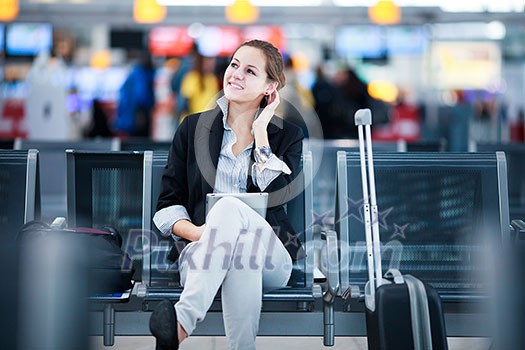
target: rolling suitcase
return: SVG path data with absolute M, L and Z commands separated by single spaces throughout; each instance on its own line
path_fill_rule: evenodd
M 392 269 L 388 271 L 383 278 L 381 262 L 380 241 L 373 161 L 371 134 L 372 115 L 370 109 L 361 109 L 355 113 L 355 122 L 358 127 L 361 170 L 363 192 L 364 218 L 367 252 L 369 280 L 365 288 L 366 321 L 368 346 L 370 350 L 448 350 L 445 326 L 440 297 L 432 287 L 409 275 L 402 275 L 398 270 Z

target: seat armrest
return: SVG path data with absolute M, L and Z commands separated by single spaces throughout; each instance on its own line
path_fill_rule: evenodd
M 524 244 L 525 242 L 525 221 L 516 219 L 511 221 L 511 228 L 515 243 Z
M 324 290 L 323 297 L 323 322 L 324 326 L 323 335 L 323 342 L 324 346 L 333 346 L 335 339 L 335 328 L 334 305 L 334 301 L 339 292 L 340 287 L 339 268 L 339 258 L 337 234 L 334 230 L 329 230 L 327 231 L 321 232 L 321 238 L 326 241 L 325 250 L 326 273 L 327 280 L 322 286 Z
M 325 298 L 327 297 L 332 299 L 338 295 L 340 287 L 339 270 L 339 257 L 338 246 L 337 233 L 332 230 L 321 232 L 321 236 L 326 240 L 326 265 L 327 289 L 325 294 Z

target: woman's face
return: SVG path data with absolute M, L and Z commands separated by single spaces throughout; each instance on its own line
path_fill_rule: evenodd
M 228 100 L 235 102 L 244 102 L 257 101 L 258 104 L 266 92 L 271 93 L 275 88 L 275 84 L 270 81 L 266 72 L 266 59 L 263 53 L 260 49 L 248 46 L 243 46 L 237 50 L 225 72 L 223 84 L 224 86 L 224 94 Z

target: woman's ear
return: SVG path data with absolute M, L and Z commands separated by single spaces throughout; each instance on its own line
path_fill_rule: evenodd
M 270 95 L 276 90 L 278 86 L 278 82 L 272 81 L 268 86 L 264 93 L 266 95 Z

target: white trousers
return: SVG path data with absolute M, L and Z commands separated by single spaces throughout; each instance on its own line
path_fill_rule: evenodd
M 206 227 L 199 241 L 188 244 L 181 253 L 179 260 L 179 270 L 184 288 L 179 301 L 175 306 L 178 320 L 188 335 L 193 332 L 198 322 L 203 320 L 221 286 L 221 298 L 225 331 L 230 349 L 255 349 L 255 342 L 261 310 L 263 289 L 264 291 L 285 287 L 291 275 L 292 263 L 290 256 L 266 220 L 237 198 L 226 197 L 218 201 L 207 216 Z

